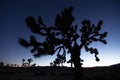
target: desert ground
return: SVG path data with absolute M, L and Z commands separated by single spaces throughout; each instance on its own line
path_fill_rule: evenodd
M 74 68 L 62 67 L 48 67 L 44 66 L 46 67 L 0 67 L 0 80 L 74 80 Z M 84 76 L 85 76 L 85 80 L 120 80 L 120 64 L 118 64 L 116 65 L 109 66 L 103 67 L 95 67 L 87 68 L 83 68 Z

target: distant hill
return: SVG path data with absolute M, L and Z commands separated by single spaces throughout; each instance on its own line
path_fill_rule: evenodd
M 116 64 L 108 66 L 103 66 L 99 67 L 98 65 L 98 67 L 84 68 L 84 73 L 86 76 L 87 77 L 91 79 L 89 80 L 120 80 L 120 64 Z
M 115 67 L 120 68 L 120 63 L 112 65 L 109 67 Z

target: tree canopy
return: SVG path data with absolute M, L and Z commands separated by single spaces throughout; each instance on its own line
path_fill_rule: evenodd
M 82 61 L 80 57 L 81 53 L 81 49 L 83 49 L 83 48 L 88 52 L 92 54 L 94 54 L 96 62 L 97 61 L 99 61 L 99 59 L 97 56 L 99 53 L 97 48 L 90 47 L 89 45 L 94 42 L 101 42 L 105 44 L 107 44 L 107 42 L 105 39 L 106 35 L 107 37 L 107 32 L 101 32 L 101 27 L 103 23 L 102 20 L 99 21 L 97 25 L 91 23 L 90 20 L 83 20 L 82 22 L 82 26 L 80 27 L 77 25 L 72 23 L 75 21 L 75 17 L 72 16 L 73 7 L 68 7 L 70 8 L 65 8 L 61 13 L 56 16 L 54 25 L 52 26 L 46 26 L 44 22 L 43 21 L 41 16 L 40 15 L 36 21 L 32 16 L 28 16 L 26 19 L 26 23 L 28 27 L 31 31 L 32 32 L 39 35 L 44 37 L 45 38 L 44 41 L 37 41 L 36 37 L 31 35 L 30 38 L 30 40 L 28 41 L 23 38 L 20 38 L 19 36 L 19 43 L 23 46 L 28 48 L 31 47 L 31 54 L 32 52 L 34 57 L 39 57 L 42 55 L 52 55 L 56 52 L 59 52 L 56 54 L 60 55 L 59 54 L 66 56 L 66 53 L 70 53 L 71 55 L 71 59 L 75 66 L 77 75 L 81 75 L 77 73 L 77 69 L 80 72 L 78 69 L 80 66 L 80 64 L 83 60 Z M 63 50 L 63 53 L 61 53 L 61 50 Z

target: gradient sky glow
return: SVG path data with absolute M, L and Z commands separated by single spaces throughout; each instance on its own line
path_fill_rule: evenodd
M 87 19 L 91 21 L 92 23 L 97 24 L 97 23 L 99 20 L 103 20 L 102 32 L 103 31 L 107 31 L 108 33 L 108 35 L 106 39 L 108 42 L 107 46 L 101 43 L 96 43 L 92 44 L 92 46 L 97 47 L 99 51 L 99 57 L 101 61 L 100 62 L 96 62 L 94 57 L 95 56 L 88 53 L 86 53 L 83 49 L 82 52 L 82 56 L 81 56 L 84 61 L 83 66 L 87 67 L 96 66 L 102 66 L 109 65 L 113 64 L 120 63 L 120 0 L 0 0 L 0 61 L 2 61 L 6 63 L 11 63 L 16 64 L 16 63 L 21 65 L 22 61 L 23 58 L 28 59 L 28 58 L 32 58 L 34 59 L 34 62 L 32 63 L 37 63 L 37 64 L 42 66 L 46 65 L 50 65 L 48 64 L 55 59 L 56 55 L 52 56 L 44 56 L 40 58 L 33 58 L 33 57 L 29 49 L 26 49 L 19 45 L 18 42 L 17 36 L 23 37 L 27 39 L 28 39 L 31 34 L 32 34 L 25 24 L 25 18 L 28 16 L 34 16 L 36 19 L 38 16 L 42 16 L 44 22 L 49 26 L 55 25 L 54 24 L 54 20 L 57 14 L 61 12 L 64 8 L 71 6 L 71 5 L 74 6 L 74 10 L 73 15 L 75 16 L 75 20 L 74 24 L 78 24 L 80 28 L 81 24 L 81 21 L 85 19 Z M 67 65 L 71 65 L 69 64 L 64 64 Z M 67 56 L 68 58 L 70 57 L 68 56 Z

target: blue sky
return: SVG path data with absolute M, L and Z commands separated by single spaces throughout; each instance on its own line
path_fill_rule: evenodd
M 18 44 L 18 41 L 17 36 L 23 37 L 27 39 L 28 39 L 31 34 L 32 34 L 25 24 L 25 18 L 28 16 L 34 16 L 36 19 L 38 16 L 42 16 L 44 22 L 49 26 L 50 26 L 54 25 L 54 21 L 57 14 L 61 12 L 63 9 L 72 5 L 74 8 L 73 14 L 75 18 L 75 20 L 74 24 L 78 24 L 80 28 L 81 24 L 81 21 L 85 19 L 87 19 L 91 21 L 92 23 L 97 24 L 97 23 L 99 20 L 103 20 L 102 32 L 103 31 L 107 31 L 108 33 L 107 39 L 108 43 L 109 44 L 105 45 L 101 43 L 94 43 L 93 46 L 98 48 L 100 54 L 99 55 L 101 61 L 100 62 L 96 62 L 94 57 L 95 56 L 88 53 L 86 53 L 83 49 L 82 52 L 82 57 L 84 60 L 83 66 L 100 66 L 109 65 L 113 64 L 120 63 L 120 41 L 119 33 L 120 35 L 120 1 L 118 0 L 18 0 L 0 0 L 0 47 L 0 61 L 2 61 L 6 63 L 21 64 L 23 58 L 27 59 L 29 58 L 33 58 L 34 60 L 35 61 L 32 63 L 36 63 L 39 65 L 49 65 L 50 62 L 53 61 L 56 56 L 57 55 L 51 56 L 44 56 L 38 59 L 34 58 L 30 52 L 30 50 L 23 47 Z M 71 65 L 69 64 L 64 64 L 67 65 Z M 68 58 L 70 57 L 68 56 L 67 56 Z

